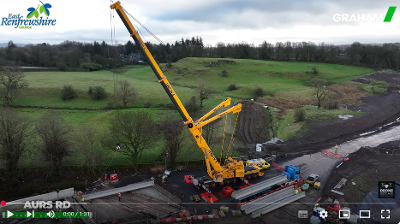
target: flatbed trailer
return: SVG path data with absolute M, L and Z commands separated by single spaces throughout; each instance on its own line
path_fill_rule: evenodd
M 281 175 L 273 177 L 273 178 L 266 180 L 263 181 L 248 187 L 235 191 L 231 194 L 231 196 L 236 202 L 240 202 L 255 198 L 267 192 L 275 189 L 282 184 L 286 183 L 288 181 L 286 175 L 281 174 Z
M 295 187 L 299 186 L 304 183 L 304 180 L 300 175 L 298 180 L 291 180 L 287 179 L 287 175 L 285 181 L 280 181 L 278 180 L 283 180 L 282 175 L 278 175 L 266 181 L 260 182 L 263 183 L 267 183 L 264 188 L 257 188 L 258 191 L 253 191 L 251 190 L 246 192 L 251 193 L 246 196 L 244 191 L 241 198 L 236 197 L 238 196 L 240 192 L 235 194 L 235 192 L 232 193 L 232 197 L 237 203 L 238 201 L 237 208 L 239 208 L 245 204 L 261 198 L 273 193 L 289 187 Z M 270 164 L 274 166 L 284 174 L 285 169 L 273 162 Z M 272 186 L 270 186 L 272 185 L 267 182 L 276 184 Z M 244 189 L 247 189 L 251 187 L 248 187 Z M 269 181 L 272 180 L 272 182 Z

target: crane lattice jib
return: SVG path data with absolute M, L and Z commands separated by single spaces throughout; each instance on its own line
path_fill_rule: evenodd
M 203 152 L 206 163 L 208 175 L 216 181 L 221 181 L 226 177 L 233 177 L 231 172 L 227 175 L 227 168 L 222 168 L 220 164 L 213 154 L 211 150 L 204 139 L 201 135 L 201 127 L 221 117 L 230 112 L 235 113 L 239 112 L 241 109 L 241 104 L 237 104 L 232 108 L 206 121 L 201 121 L 215 111 L 211 111 L 204 116 L 197 125 L 192 119 L 185 108 L 170 84 L 166 77 L 163 73 L 143 41 L 139 34 L 130 21 L 119 1 L 118 1 L 110 6 L 110 8 L 115 10 L 121 19 L 137 46 L 139 46 L 143 54 L 148 60 L 153 71 L 157 77 L 160 84 L 161 84 L 183 119 L 184 123 L 188 128 L 195 140 L 198 146 Z M 231 103 L 229 98 L 218 106 L 226 106 L 226 104 Z

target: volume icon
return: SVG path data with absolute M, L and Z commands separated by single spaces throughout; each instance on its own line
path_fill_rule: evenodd
M 45 215 L 50 216 L 48 217 L 53 218 L 55 215 L 54 211 L 52 210 Z

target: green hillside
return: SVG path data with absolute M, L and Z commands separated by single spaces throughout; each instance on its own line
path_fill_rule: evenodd
M 204 107 L 199 114 L 204 114 L 227 97 L 232 97 L 234 103 L 244 99 L 253 99 L 253 91 L 256 86 L 263 88 L 267 92 L 273 93 L 273 98 L 293 100 L 300 99 L 312 99 L 312 94 L 313 89 L 303 83 L 315 77 L 323 78 L 336 83 L 343 83 L 348 84 L 349 80 L 372 72 L 372 70 L 358 67 L 315 63 L 285 62 L 252 60 L 203 58 L 186 58 L 170 65 L 161 64 L 162 69 L 183 103 L 193 96 L 197 96 L 196 91 L 197 83 L 202 80 L 217 91 L 212 98 L 204 101 Z M 169 98 L 157 80 L 149 65 L 126 66 L 127 72 L 115 76 L 111 71 L 84 72 L 25 72 L 29 88 L 22 90 L 18 98 L 14 101 L 14 105 L 25 106 L 37 106 L 71 108 L 104 108 L 112 98 L 116 81 L 123 80 L 129 81 L 139 94 L 139 102 L 127 106 L 136 107 L 142 107 L 147 102 L 151 102 L 150 108 L 141 108 L 150 112 L 159 120 L 170 114 L 179 119 L 179 114 L 175 111 L 157 107 L 158 104 L 170 104 Z M 83 124 L 92 124 L 98 126 L 102 131 L 106 130 L 110 118 L 115 114 L 117 110 L 107 110 L 93 111 L 64 109 L 58 111 L 66 120 L 76 127 Z M 180 155 L 179 160 L 202 160 L 202 152 L 194 145 L 192 140 L 188 139 L 184 152 Z M 110 95 L 107 99 L 96 101 L 91 99 L 87 93 L 89 86 L 103 86 Z M 68 101 L 61 101 L 60 96 L 60 89 L 65 85 L 71 85 L 78 93 L 78 98 Z M 163 142 L 160 137 L 155 147 L 143 156 L 143 163 L 149 163 L 154 161 L 154 157 L 159 155 L 163 149 Z M 302 127 L 301 123 L 287 128 L 283 126 L 279 126 L 278 137 L 285 139 L 296 134 Z M 26 108 L 21 108 L 17 110 L 33 119 L 38 119 L 47 109 Z M 76 156 L 67 159 L 65 164 L 74 165 L 81 164 L 79 152 L 75 152 Z M 122 164 L 129 164 L 126 157 L 118 154 L 113 161 L 113 165 Z M 293 110 L 289 110 L 281 123 L 293 123 Z M 39 157 L 31 156 L 23 162 L 23 165 L 33 166 Z M 213 67 L 206 66 L 207 63 L 225 60 L 233 62 Z M 226 89 L 231 84 L 236 84 L 239 88 L 231 92 Z M 310 72 L 314 65 L 320 73 L 316 76 Z M 28 151 L 32 156 L 38 153 L 36 148 Z M 112 154 L 112 150 L 100 149 L 107 155 Z M 309 116 L 314 118 L 319 117 L 314 110 Z M 111 156 L 107 156 L 104 162 L 108 165 Z M 329 113 L 339 114 L 343 112 L 337 110 Z M 221 76 L 224 69 L 227 73 L 227 77 Z M 220 145 L 215 150 L 219 156 Z M 138 110 L 137 108 L 123 110 Z M 239 141 L 235 146 L 240 146 Z

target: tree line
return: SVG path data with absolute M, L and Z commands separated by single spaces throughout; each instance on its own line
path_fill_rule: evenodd
M 268 60 L 314 62 L 318 62 L 339 64 L 370 67 L 376 69 L 400 69 L 400 43 L 390 44 L 390 43 L 379 45 L 363 44 L 355 42 L 347 46 L 340 46 L 322 43 L 318 44 L 311 42 L 282 42 L 272 43 L 265 41 L 261 44 L 257 46 L 246 42 L 234 43 L 218 43 L 214 46 L 204 43 L 202 37 L 193 37 L 175 41 L 174 43 L 160 44 L 146 43 L 147 47 L 153 55 L 157 62 L 161 63 L 174 62 L 186 57 L 204 57 L 249 59 Z M 110 45 L 104 42 L 83 43 L 74 41 L 66 41 L 57 45 L 42 44 L 17 47 L 11 40 L 6 49 L 0 49 L 0 63 L 12 63 L 20 65 L 25 65 L 49 67 L 58 67 L 60 70 L 68 68 L 77 68 L 81 67 L 92 70 L 113 68 L 121 66 L 127 62 L 120 58 L 121 54 L 139 53 L 140 49 L 130 40 L 126 44 Z
M 135 167 L 139 167 L 143 155 L 152 150 L 157 143 L 156 139 L 164 139 L 164 148 L 158 156 L 159 161 L 167 152 L 169 168 L 173 169 L 176 165 L 176 160 L 187 143 L 186 139 L 190 134 L 181 120 L 168 117 L 162 120 L 157 120 L 147 111 L 117 111 L 110 120 L 106 129 L 102 131 L 95 125 L 82 125 L 78 127 L 74 127 L 66 122 L 56 110 L 50 110 L 37 120 L 33 120 L 21 115 L 18 111 L 9 107 L 0 107 L 0 159 L 4 165 L 0 169 L 4 169 L 7 175 L 12 176 L 17 174 L 20 168 L 21 161 L 28 156 L 26 152 L 36 147 L 40 153 L 34 159 L 52 169 L 46 169 L 52 177 L 61 177 L 64 160 L 69 156 L 78 157 L 83 157 L 82 167 L 91 174 L 98 175 L 107 164 L 103 164 L 104 154 L 102 148 L 122 154 L 130 158 L 129 163 Z M 205 128 L 203 134 L 210 145 L 216 143 L 219 127 L 219 121 L 214 121 Z

